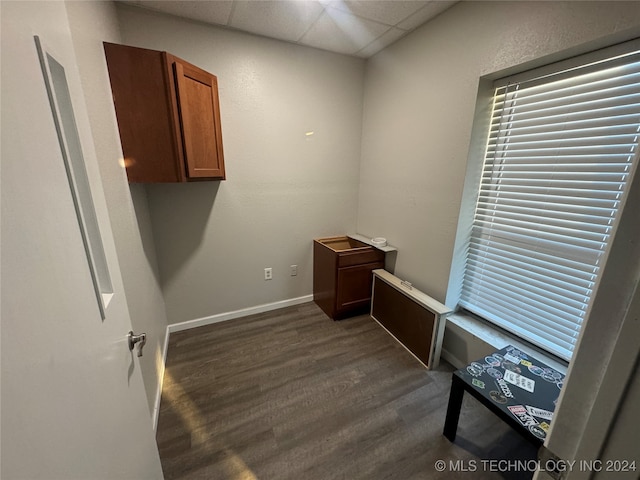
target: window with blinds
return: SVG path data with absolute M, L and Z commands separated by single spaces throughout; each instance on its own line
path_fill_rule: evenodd
M 562 358 L 570 360 L 610 243 L 627 184 L 637 158 L 640 129 L 640 49 L 636 51 L 553 72 L 496 82 L 490 130 L 462 283 L 461 306 Z

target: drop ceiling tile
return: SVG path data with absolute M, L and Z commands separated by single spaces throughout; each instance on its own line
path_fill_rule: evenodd
M 389 30 L 388 26 L 350 15 L 340 10 L 328 7 L 317 21 L 301 39 L 301 43 L 318 48 L 351 55 L 359 51 Z
M 242 30 L 278 39 L 295 42 L 305 33 L 318 18 L 322 12 L 323 6 L 317 2 L 293 0 L 263 1 L 251 1 L 237 0 L 235 4 L 235 8 L 229 25 Z
M 159 11 L 181 17 L 197 20 L 208 23 L 226 25 L 229 19 L 233 4 L 233 0 L 207 1 L 176 1 L 154 0 L 139 0 L 135 2 L 123 2 L 137 5 L 154 10 Z
M 396 25 L 418 11 L 430 2 L 426 0 L 400 0 L 392 1 L 370 0 L 341 0 L 330 3 L 332 7 L 367 19 L 372 20 L 391 26 Z
M 400 38 L 400 33 L 391 27 L 395 22 L 400 30 L 410 31 L 439 14 L 457 2 L 453 0 L 266 0 L 201 0 L 195 1 L 181 0 L 115 0 L 121 2 L 215 25 L 231 26 L 240 30 L 336 52 L 365 57 Z
M 363 58 L 367 58 L 377 53 L 384 48 L 390 45 L 408 33 L 407 31 L 396 28 L 392 28 L 361 50 L 356 53 L 356 55 Z
M 405 20 L 399 23 L 397 27 L 410 31 L 416 28 L 449 8 L 456 3 L 458 3 L 457 0 L 431 0 L 423 8 Z

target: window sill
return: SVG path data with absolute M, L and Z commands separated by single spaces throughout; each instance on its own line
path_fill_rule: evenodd
M 536 358 L 565 375 L 567 370 L 567 364 L 563 363 L 557 359 L 544 352 L 533 347 L 522 341 L 503 332 L 480 320 L 462 312 L 457 312 L 447 316 L 447 323 L 453 324 L 465 333 L 484 342 L 497 350 L 512 345 L 535 358 Z M 475 358 L 470 358 L 468 362 L 475 360 Z M 445 345 L 446 343 L 446 332 L 445 334 Z

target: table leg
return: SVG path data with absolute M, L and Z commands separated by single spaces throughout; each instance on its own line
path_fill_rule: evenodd
M 463 399 L 464 391 L 463 383 L 456 375 L 452 375 L 452 381 L 445 422 L 444 426 L 443 435 L 452 442 L 455 440 L 458 423 Z

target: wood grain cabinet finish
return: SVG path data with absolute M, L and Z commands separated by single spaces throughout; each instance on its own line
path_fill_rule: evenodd
M 449 308 L 390 273 L 381 269 L 373 272 L 373 288 L 371 312 L 371 317 L 379 323 L 429 369 L 436 368 L 439 362 L 445 326 L 445 317 L 452 312 Z
M 125 163 L 129 182 L 149 183 L 170 182 L 183 182 L 203 180 L 225 180 L 225 174 L 217 80 L 215 76 L 169 53 L 109 43 L 104 42 L 104 46 Z
M 370 307 L 373 274 L 372 270 L 384 268 L 385 253 L 360 241 L 343 236 L 318 239 L 314 240 L 314 263 L 313 282 L 314 302 L 331 318 L 336 320 L 368 311 Z

